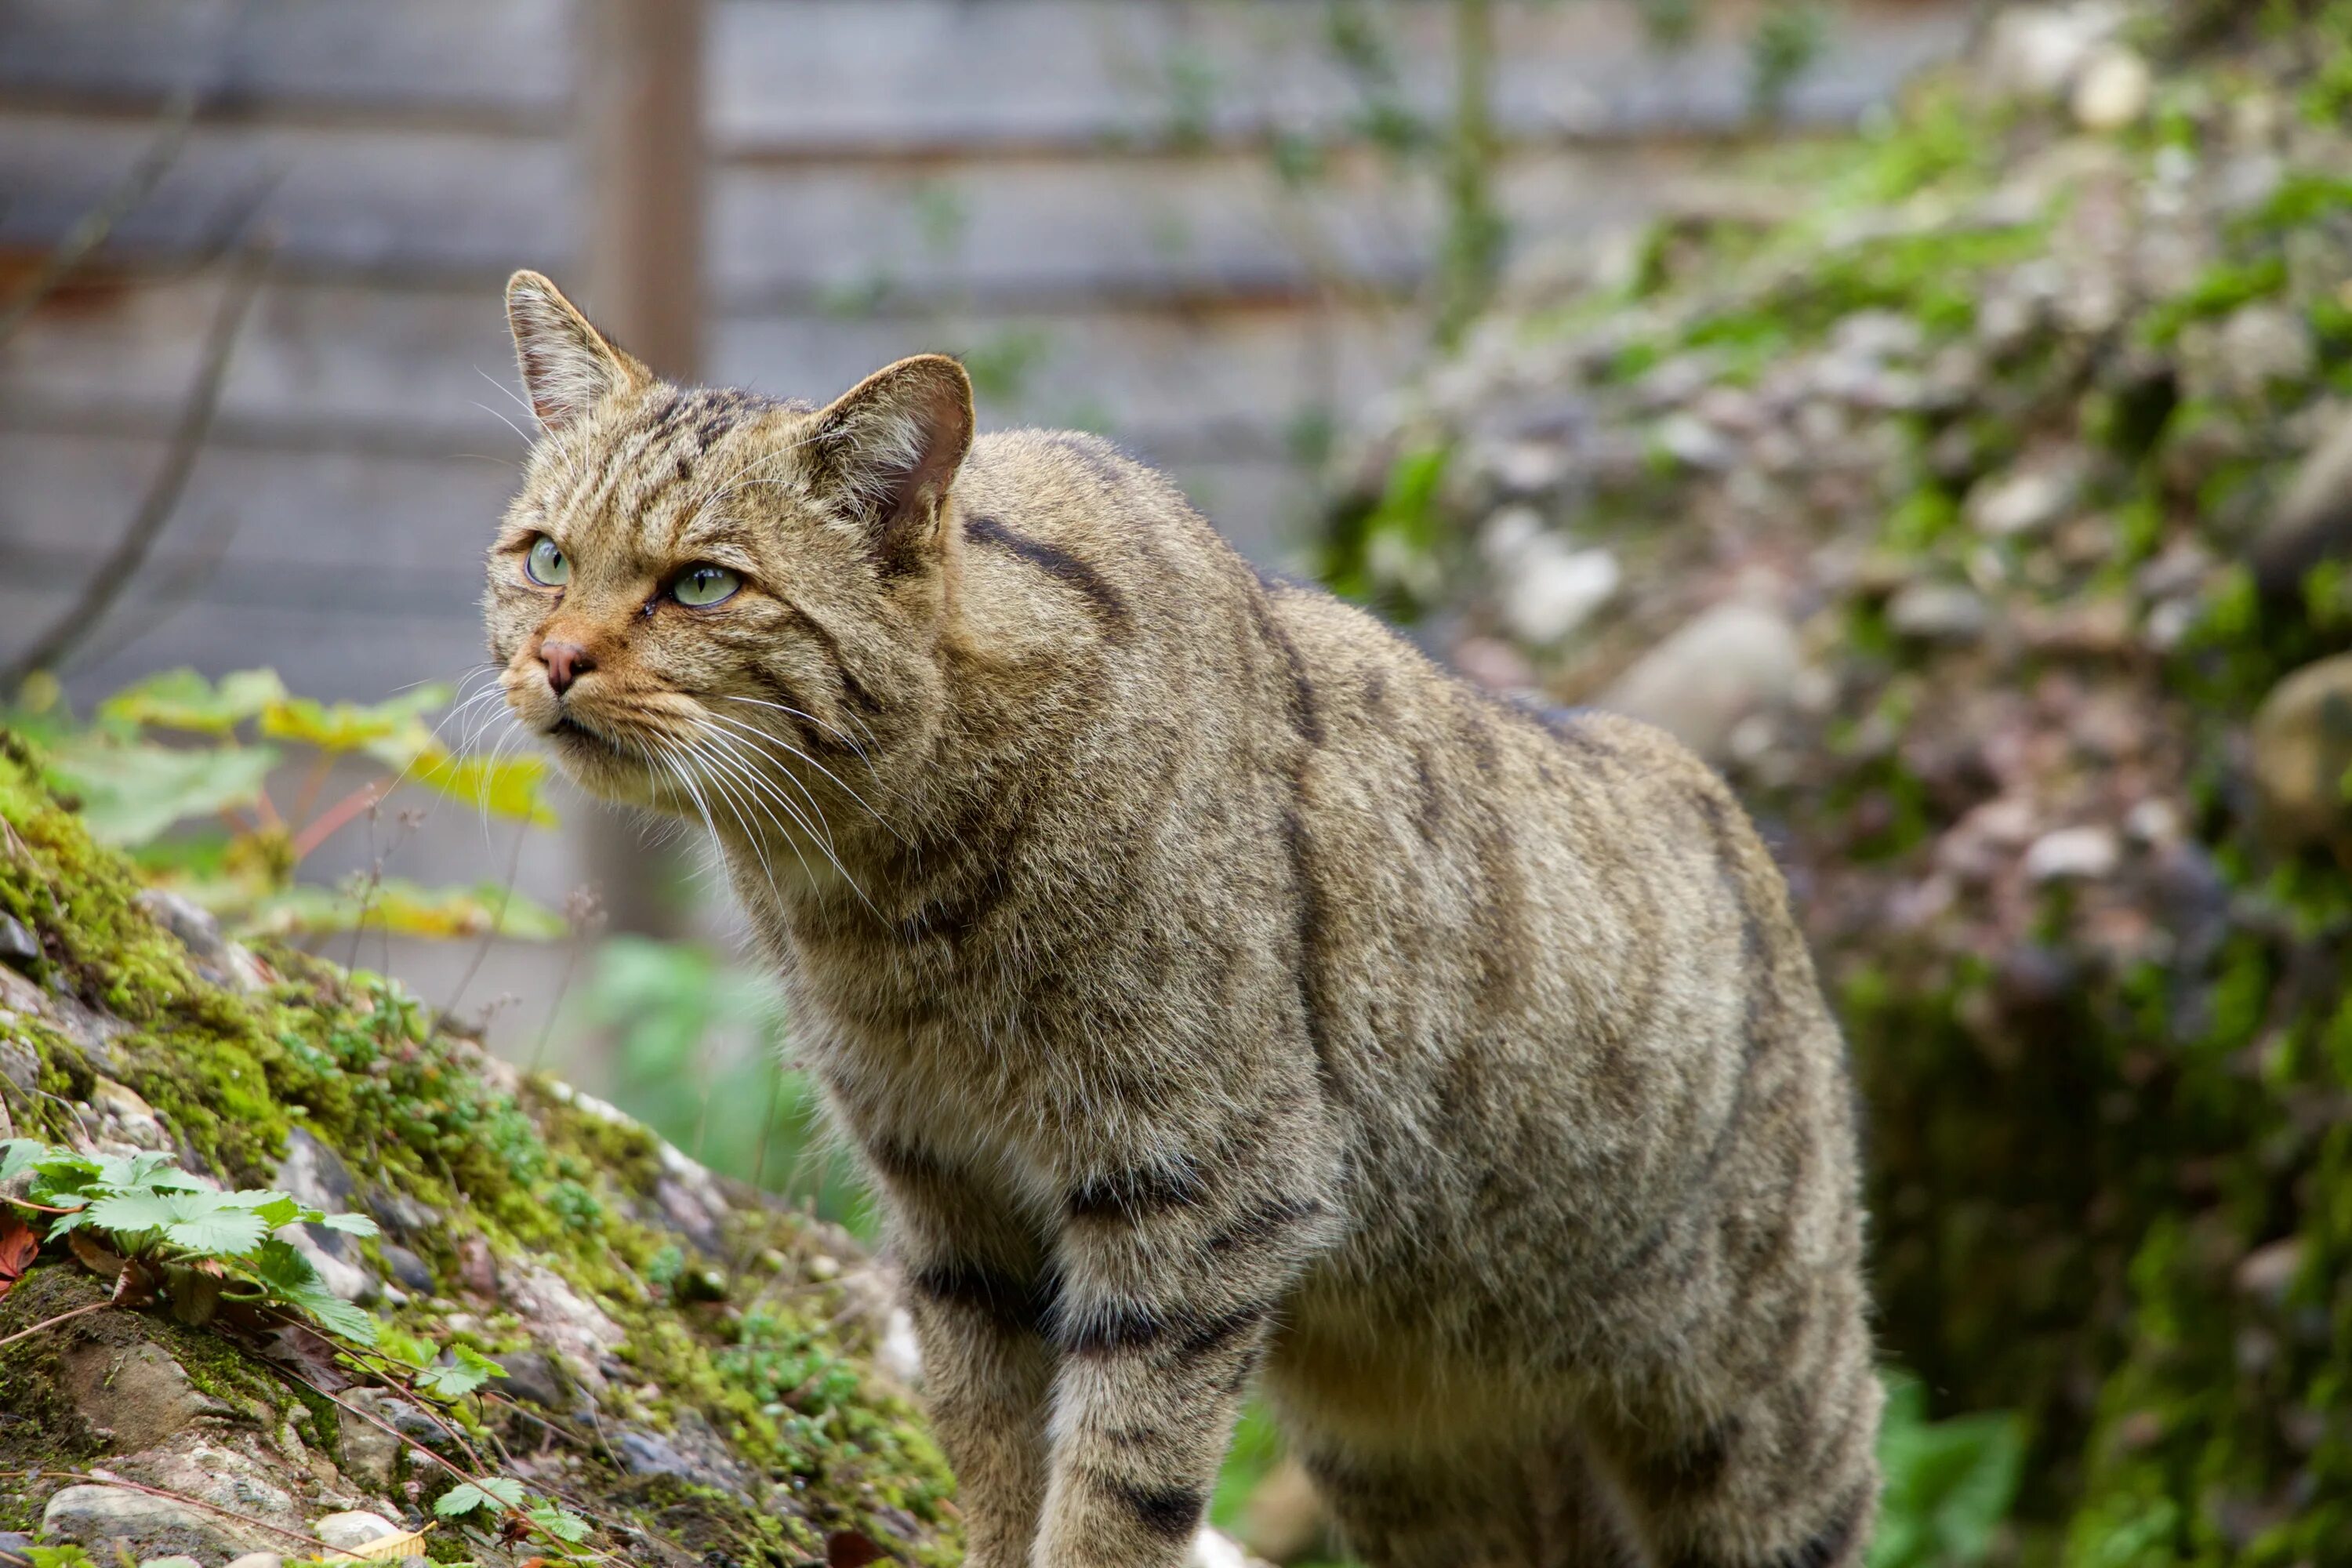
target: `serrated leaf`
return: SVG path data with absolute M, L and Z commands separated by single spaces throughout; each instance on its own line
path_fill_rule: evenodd
M 369 1215 L 354 1213 L 326 1214 L 315 1222 L 328 1229 L 361 1237 L 373 1237 L 381 1235 L 380 1226 Z
M 521 1508 L 525 1494 L 521 1482 L 512 1478 L 495 1476 L 463 1483 L 444 1494 L 435 1504 L 435 1512 L 443 1518 L 455 1518 L 486 1508 L 496 1510 Z
M 38 1141 L 26 1138 L 13 1138 L 0 1143 L 0 1183 L 5 1183 L 33 1168 L 45 1158 L 52 1157 L 58 1152 Z
M 95 712 L 100 721 L 220 735 L 228 734 L 237 723 L 259 714 L 286 694 L 280 679 L 268 668 L 232 672 L 215 686 L 192 668 L 184 668 L 160 673 L 130 686 L 101 702 Z
M 266 1229 L 273 1230 L 303 1218 L 308 1211 L 296 1200 L 285 1194 L 269 1194 L 272 1201 L 254 1206 L 251 1210 L 260 1221 Z
M 447 1400 L 456 1400 L 474 1392 L 488 1381 L 488 1374 L 474 1367 L 461 1363 L 455 1365 L 443 1365 L 427 1368 L 417 1380 L 419 1389 L 434 1397 Z
M 378 1321 L 372 1313 L 332 1294 L 321 1285 L 289 1296 L 287 1300 L 312 1318 L 329 1332 L 365 1347 L 373 1347 L 377 1338 Z
M 194 1202 L 211 1194 L 184 1194 L 173 1200 L 175 1206 L 186 1205 L 190 1212 L 166 1227 L 163 1234 L 171 1245 L 217 1257 L 238 1257 L 250 1252 L 261 1244 L 268 1229 L 255 1210 Z
M 153 837 L 182 819 L 251 805 L 262 796 L 264 782 L 279 759 L 277 750 L 265 745 L 173 748 L 137 742 L 116 744 L 91 733 L 49 752 L 49 771 L 58 784 L 82 799 L 82 818 L 95 837 L 112 846 L 134 846 Z
M 89 1206 L 80 1216 L 82 1221 L 110 1231 L 133 1233 L 163 1229 L 179 1218 L 173 1195 L 151 1191 L 135 1191 L 105 1196 Z
M 286 1241 L 273 1237 L 263 1241 L 247 1266 L 253 1278 L 273 1295 L 291 1300 L 299 1291 L 325 1289 L 314 1264 L 308 1256 Z
M 534 1523 L 567 1543 L 576 1543 L 587 1538 L 590 1528 L 585 1521 L 565 1510 L 551 1505 L 541 1505 L 529 1510 L 528 1516 Z

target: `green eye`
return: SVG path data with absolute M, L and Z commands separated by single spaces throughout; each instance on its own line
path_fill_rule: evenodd
M 692 607 L 706 607 L 722 602 L 739 590 L 741 582 L 736 572 L 705 563 L 689 566 L 676 580 L 671 590 L 673 597 L 680 604 Z
M 562 586 L 569 582 L 570 562 L 551 539 L 541 536 L 531 546 L 526 556 L 526 573 L 533 582 L 548 586 Z

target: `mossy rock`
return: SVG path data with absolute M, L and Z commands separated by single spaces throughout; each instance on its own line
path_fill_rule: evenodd
M 947 1470 L 903 1389 L 873 1366 L 889 1293 L 849 1237 L 703 1169 L 609 1107 L 501 1064 L 388 981 L 279 945 L 257 949 L 250 989 L 200 973 L 177 937 L 150 916 L 132 868 L 86 834 L 23 742 L 0 731 L 0 910 L 33 934 L 39 953 L 0 968 L 0 1104 L 15 1134 L 121 1152 L 138 1142 L 166 1147 L 186 1169 L 228 1186 L 274 1186 L 331 1170 L 340 1203 L 371 1212 L 383 1235 L 363 1243 L 336 1237 L 350 1289 L 382 1319 L 388 1344 L 424 1359 L 459 1344 L 530 1367 L 496 1395 L 429 1412 L 364 1376 L 339 1390 L 332 1373 L 154 1308 L 92 1310 L 0 1350 L 0 1531 L 37 1529 L 48 1498 L 92 1468 L 275 1526 L 274 1550 L 299 1556 L 301 1534 L 324 1512 L 361 1508 L 427 1535 L 433 1556 L 495 1563 L 549 1550 L 432 1517 L 432 1502 L 465 1472 L 508 1470 L 595 1525 L 590 1546 L 644 1563 L 815 1564 L 845 1532 L 905 1563 L 948 1563 L 958 1555 Z M 106 1286 L 54 1244 L 0 1304 L 0 1338 L 105 1297 Z M 123 1367 L 148 1403 L 125 1419 Z

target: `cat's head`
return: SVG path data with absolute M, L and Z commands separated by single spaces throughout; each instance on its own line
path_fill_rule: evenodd
M 923 355 L 886 367 L 823 409 L 737 392 L 671 386 L 596 330 L 544 277 L 525 270 L 509 280 L 506 302 L 527 393 L 543 432 L 489 555 L 485 603 L 489 645 L 509 707 L 583 786 L 607 798 L 782 830 L 858 809 L 852 789 L 933 727 L 940 693 L 933 646 L 948 569 L 950 488 L 971 438 L 969 378 L 953 359 Z

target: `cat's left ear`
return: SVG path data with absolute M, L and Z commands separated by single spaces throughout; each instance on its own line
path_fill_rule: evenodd
M 534 412 L 549 433 L 561 432 L 609 395 L 649 385 L 655 378 L 647 367 L 604 336 L 544 275 L 528 269 L 514 273 L 506 289 L 506 306 L 524 384 Z
M 887 574 L 905 573 L 937 547 L 940 510 L 971 441 L 974 419 L 971 382 L 961 363 L 945 355 L 927 354 L 902 360 L 871 375 L 819 414 L 809 444 L 822 479 L 837 488 L 869 526 L 875 553 Z

